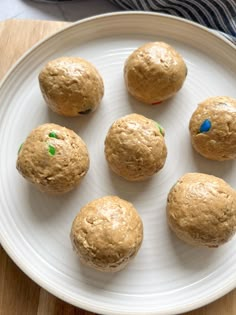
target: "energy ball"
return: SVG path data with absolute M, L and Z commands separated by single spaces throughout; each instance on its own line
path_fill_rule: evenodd
M 45 101 L 48 105 L 50 109 L 58 114 L 71 117 L 88 114 L 96 109 L 100 102 L 104 94 L 104 87 L 102 78 L 96 68 L 89 62 L 81 58 L 75 57 L 62 57 L 48 62 L 39 74 L 39 83 L 41 91 Z
M 192 245 L 198 246 L 217 247 L 229 241 L 236 231 L 236 191 L 228 185 L 225 181 L 215 176 L 199 173 L 187 173 L 178 180 L 169 193 L 167 203 L 167 216 L 169 225 L 178 238 Z
M 115 121 L 110 128 L 105 140 L 105 153 L 106 159 L 111 169 L 118 175 L 130 181 L 141 181 L 146 179 L 153 175 L 157 172 L 164 166 L 167 155 L 167 150 L 164 138 L 164 129 L 156 122 L 141 115 L 135 114 L 130 114 Z
M 73 247 L 78 254 L 82 263 L 100 271 L 107 272 L 114 272 L 119 271 L 125 267 L 136 255 L 141 245 L 143 238 L 143 226 L 142 221 L 136 210 L 132 204 L 115 196 L 107 196 L 93 201 L 84 206 L 74 220 L 70 234 Z
M 42 125 L 31 131 L 31 132 L 25 141 L 21 146 L 18 153 L 17 165 L 16 166 L 20 174 L 27 180 L 35 185 L 40 191 L 51 193 L 64 193 L 69 191 L 79 184 L 81 180 L 86 174 L 89 168 L 89 157 L 87 147 L 81 138 L 71 130 L 51 123 Z
M 189 128 L 191 136 L 192 145 L 197 152 L 208 159 L 220 161 L 236 159 L 236 99 L 225 96 L 219 96 L 217 97 L 211 97 L 200 103 L 190 119 Z
M 128 58 L 124 67 L 124 76 L 127 89 L 130 94 L 138 100 L 147 104 L 156 105 L 176 94 L 181 88 L 187 75 L 187 67 L 181 55 L 171 46 L 163 42 L 152 42 L 143 45 L 134 51 Z

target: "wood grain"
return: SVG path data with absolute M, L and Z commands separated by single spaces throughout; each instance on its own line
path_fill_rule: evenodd
M 0 315 L 92 315 L 94 314 L 72 306 L 60 300 L 41 288 L 26 276 L 12 261 L 7 255 L 0 245 Z M 35 21 L 25 20 L 8 20 L 0 23 L 0 79 L 17 60 L 24 53 L 34 44 L 43 38 L 53 33 L 69 23 L 61 22 Z M 185 313 L 185 315 L 236 315 L 236 289 L 226 296 L 207 306 L 191 312 Z

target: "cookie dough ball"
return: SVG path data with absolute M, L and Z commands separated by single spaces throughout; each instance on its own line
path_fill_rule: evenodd
M 169 226 L 180 239 L 192 245 L 198 246 L 217 247 L 227 242 L 236 232 L 236 192 L 223 180 L 214 176 L 198 173 L 188 173 L 181 177 L 169 192 L 167 204 L 167 215 Z
M 19 149 L 17 163 L 17 168 L 23 177 L 38 187 L 41 191 L 51 193 L 64 193 L 69 191 L 79 184 L 81 180 L 87 173 L 89 166 L 89 157 L 87 147 L 81 138 L 71 130 L 68 129 L 55 124 L 44 124 L 33 130 Z
M 164 166 L 167 155 L 167 150 L 164 139 L 164 129 L 156 122 L 141 115 L 135 114 L 130 114 L 119 119 L 113 123 L 109 130 L 105 140 L 105 155 L 110 168 L 118 175 L 130 181 L 141 181 L 146 179 L 153 175 L 157 172 Z
M 187 67 L 181 55 L 171 46 L 163 42 L 154 42 L 145 44 L 134 51 L 128 58 L 125 64 L 124 71 L 124 75 L 126 86 L 130 94 L 138 100 L 145 103 L 154 105 L 158 104 L 174 95 L 179 91 L 183 84 L 187 75 Z
M 195 150 L 200 154 L 208 159 L 221 161 L 226 160 L 231 160 L 236 159 L 236 99 L 224 96 L 218 96 L 209 98 L 199 104 L 192 116 L 189 125 L 192 144 Z
M 41 91 L 44 98 L 49 107 L 55 112 L 61 115 L 68 116 L 77 116 L 87 114 L 95 110 L 99 104 L 104 94 L 104 87 L 102 78 L 94 66 L 89 62 L 81 58 L 75 57 L 62 57 L 48 62 L 39 74 L 39 82 Z
M 108 196 L 92 201 L 82 208 L 74 220 L 71 231 L 71 239 L 74 249 L 78 254 L 82 263 L 98 270 L 106 272 L 115 272 L 124 268 L 136 255 L 141 245 L 143 237 L 143 226 L 142 221 L 136 210 L 132 204 L 115 196 Z

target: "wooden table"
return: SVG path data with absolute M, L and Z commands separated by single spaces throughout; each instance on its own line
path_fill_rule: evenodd
M 60 300 L 41 288 L 26 276 L 12 261 L 7 255 L 0 245 L 0 315 L 94 315 L 92 313 L 76 308 Z M 0 23 L 0 79 L 22 54 L 34 44 L 41 39 L 56 31 L 64 26 L 68 25 L 68 23 L 60 22 L 36 21 L 24 20 L 8 20 Z M 205 307 L 185 314 L 186 315 L 236 315 L 236 289 L 234 291 L 215 302 Z

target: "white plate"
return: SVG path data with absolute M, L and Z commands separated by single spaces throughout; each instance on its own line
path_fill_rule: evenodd
M 228 95 L 236 98 L 236 50 L 230 43 L 206 29 L 180 19 L 151 13 L 120 13 L 91 18 L 75 24 L 42 42 L 25 55 L 10 72 L 1 86 L 0 103 L 0 137 L 1 141 L 0 180 L 0 240 L 7 252 L 23 271 L 43 287 L 62 299 L 80 307 L 103 314 L 174 314 L 196 308 L 216 299 L 234 288 L 236 283 L 236 238 L 224 246 L 216 250 L 194 248 L 186 245 L 177 239 L 168 229 L 165 216 L 166 197 L 170 188 L 180 176 L 187 172 L 199 171 L 221 176 L 235 188 L 236 184 L 236 166 L 234 162 L 221 163 L 208 161 L 194 153 L 191 147 L 188 131 L 188 121 L 198 102 L 209 96 L 218 95 Z M 144 222 L 145 235 L 143 245 L 134 262 L 125 270 L 116 274 L 104 274 L 82 267 L 71 247 L 69 235 L 72 220 L 82 206 L 92 199 L 111 194 L 115 194 L 134 203 Z M 73 129 L 80 134 L 87 144 L 91 155 L 91 166 L 89 172 L 78 189 L 62 197 L 51 197 L 38 192 L 17 173 L 15 166 L 18 148 L 32 128 L 46 122 L 55 122 Z M 168 158 L 164 169 L 151 180 L 144 183 L 130 183 L 119 178 L 109 171 L 104 158 L 103 149 L 104 138 L 109 127 L 115 119 L 131 112 L 137 112 L 160 122 L 166 128 L 166 140 L 168 148 Z M 62 55 L 77 55 L 87 59 L 96 65 L 105 81 L 105 96 L 99 109 L 89 116 L 71 119 L 60 117 L 48 110 L 41 96 L 38 85 L 37 76 L 44 62 Z M 183 56 L 187 63 L 189 73 L 183 89 L 171 100 L 159 106 L 153 107 L 143 105 L 130 98 L 125 89 L 123 79 L 123 65 L 126 58 L 134 49 L 145 42 L 163 40 L 173 45 Z

